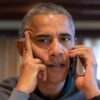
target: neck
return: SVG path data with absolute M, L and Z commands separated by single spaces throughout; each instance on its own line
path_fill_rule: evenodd
M 57 97 L 62 90 L 65 83 L 65 81 L 58 83 L 54 84 L 56 83 L 44 82 L 40 80 L 39 79 L 38 86 L 38 87 L 41 93 L 45 96 L 50 96 L 48 97 L 53 98 Z

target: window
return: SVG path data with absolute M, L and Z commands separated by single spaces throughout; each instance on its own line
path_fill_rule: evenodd
M 83 40 L 83 44 L 87 45 L 92 47 L 97 61 L 98 67 L 97 74 L 97 78 L 100 79 L 100 38 L 86 38 Z

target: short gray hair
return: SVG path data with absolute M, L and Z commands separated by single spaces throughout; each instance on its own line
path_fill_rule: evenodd
M 35 4 L 32 8 L 33 9 L 30 9 L 26 15 L 24 17 L 22 21 L 22 26 L 20 35 L 23 36 L 23 32 L 31 25 L 31 19 L 33 15 L 42 14 L 62 14 L 68 17 L 73 31 L 73 34 L 75 34 L 75 28 L 74 23 L 72 17 L 68 11 L 64 8 L 61 6 L 51 3 L 39 3 Z

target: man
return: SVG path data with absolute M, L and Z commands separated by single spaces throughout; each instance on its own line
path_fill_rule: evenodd
M 84 100 L 93 98 L 100 95 L 100 93 L 96 80 L 96 73 L 95 75 L 97 65 L 92 51 L 91 48 L 83 45 L 76 45 L 75 47 L 75 30 L 72 18 L 70 14 L 63 8 L 57 5 L 56 5 L 49 3 L 41 3 L 36 5 L 26 14 L 26 15 L 23 20 L 22 29 L 23 40 L 22 41 L 18 41 L 18 48 L 20 53 L 22 57 L 22 61 L 20 67 L 20 74 L 18 78 L 13 78 L 3 81 L 0 86 L 0 96 L 1 100 L 8 100 L 6 99 L 13 100 Z M 77 73 L 72 73 L 71 64 L 74 61 L 71 61 L 77 58 L 78 58 L 80 59 L 85 69 L 85 73 L 82 75 L 77 75 Z M 73 68 L 76 66 L 72 66 Z

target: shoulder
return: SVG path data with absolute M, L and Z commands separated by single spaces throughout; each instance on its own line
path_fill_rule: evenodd
M 17 81 L 17 77 L 12 77 L 7 79 L 6 79 L 2 81 L 0 81 L 0 90 L 4 88 L 7 89 L 7 87 L 10 91 L 11 90 L 16 86 Z
M 8 98 L 8 95 L 9 97 L 13 89 L 16 85 L 17 81 L 18 78 L 16 77 L 12 77 L 7 79 L 6 79 L 2 81 L 0 81 L 0 98 L 2 98 L 4 99 L 0 99 L 1 100 L 7 100 L 4 98 Z

